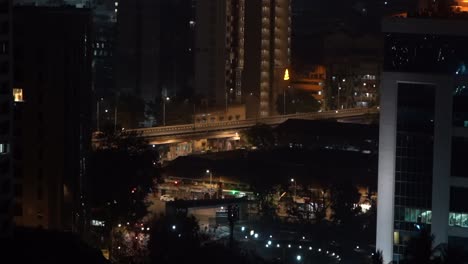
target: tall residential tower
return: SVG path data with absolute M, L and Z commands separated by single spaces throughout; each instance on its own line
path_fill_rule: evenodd
M 214 1 L 201 0 L 197 1 L 195 73 L 195 91 L 205 99 L 209 105 L 226 106 L 233 103 L 244 103 L 247 108 L 247 117 L 269 116 L 277 113 L 276 106 L 278 94 L 282 94 L 287 87 L 287 83 L 283 80 L 284 73 L 290 63 L 290 34 L 291 30 L 290 9 L 290 0 L 218 0 Z
M 0 189 L 0 237 L 10 234 L 12 229 L 12 210 L 13 194 L 12 181 L 11 143 L 12 96 L 12 48 L 11 41 L 12 23 L 11 25 L 12 17 L 11 0 L 1 0 L 0 3 Z
M 90 146 L 91 96 L 92 30 L 92 15 L 89 9 L 69 7 L 14 7 L 13 26 L 15 55 L 14 68 L 14 111 L 13 138 L 14 142 L 15 210 L 14 218 L 16 225 L 22 226 L 75 231 L 78 223 L 83 221 L 83 198 L 82 187 L 84 179 L 85 158 Z

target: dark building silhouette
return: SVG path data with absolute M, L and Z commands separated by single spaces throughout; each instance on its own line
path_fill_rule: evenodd
M 161 2 L 160 23 L 161 28 L 160 35 L 160 44 L 159 73 L 159 88 L 163 95 L 171 96 L 178 95 L 185 98 L 189 97 L 193 94 L 194 84 L 194 57 L 195 51 L 194 42 L 196 22 L 195 19 L 195 12 L 196 0 L 158 0 Z
M 113 94 L 115 89 L 114 75 L 116 34 L 116 22 L 119 4 L 118 1 L 110 0 L 98 2 L 93 6 L 93 31 L 94 35 L 93 50 L 93 88 L 98 98 L 99 97 L 106 97 Z
M 160 1 L 150 0 L 120 0 L 118 5 L 117 20 L 117 34 L 115 76 L 116 86 L 117 90 L 123 93 L 130 93 L 137 96 L 146 101 L 150 101 L 160 94 L 159 83 L 159 56 L 160 46 L 159 42 L 160 38 Z
M 15 7 L 13 25 L 15 43 L 14 48 L 14 92 L 21 91 L 21 97 L 15 95 L 14 114 L 14 169 L 16 198 L 15 221 L 17 225 L 55 229 L 72 230 L 81 216 L 81 187 L 83 180 L 84 156 L 88 148 L 90 138 L 91 100 L 92 24 L 90 9 L 77 9 L 70 7 Z
M 0 1 L 0 90 L 0 238 L 11 234 L 12 228 L 13 190 L 13 185 L 11 164 L 11 134 L 12 102 L 12 63 L 11 20 L 12 16 L 10 0 Z

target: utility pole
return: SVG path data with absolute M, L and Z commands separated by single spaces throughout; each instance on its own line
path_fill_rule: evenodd
M 165 109 L 165 99 L 163 99 L 163 126 L 167 125 L 166 124 L 166 123 L 165 116 L 166 118 Z
M 228 205 L 228 218 L 230 229 L 230 246 L 232 249 L 234 242 L 234 231 L 235 221 L 236 223 L 239 219 L 239 209 L 238 205 Z
M 96 113 L 97 127 L 97 131 L 101 130 L 100 129 L 100 122 L 99 118 L 100 112 L 99 114 L 100 110 L 100 102 L 98 98 L 97 103 L 97 109 Z
M 225 111 L 227 114 L 228 110 L 228 92 L 226 89 L 225 94 Z
M 213 190 L 212 185 L 212 172 L 208 169 L 207 168 L 206 173 L 209 174 L 210 178 L 209 190 L 210 200 L 212 197 L 212 188 Z
M 283 90 L 283 115 L 286 115 L 286 86 Z
M 118 132 L 116 131 L 117 125 L 117 121 L 118 103 L 119 93 L 116 93 L 116 96 L 114 110 L 114 133 Z

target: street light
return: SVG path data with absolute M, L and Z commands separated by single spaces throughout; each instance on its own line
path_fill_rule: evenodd
M 337 97 L 338 101 L 337 109 L 340 109 L 340 92 L 342 88 L 341 87 L 340 85 L 338 88 L 338 99 Z
M 210 170 L 208 169 L 207 168 L 206 173 L 209 174 L 210 178 L 210 188 L 209 192 L 210 196 L 210 200 L 212 197 L 212 188 L 213 190 L 212 185 L 212 174 Z
M 297 261 L 301 261 L 302 258 L 301 255 L 297 255 L 296 258 Z
M 293 200 L 295 203 L 296 197 L 296 191 L 297 187 L 296 189 L 297 184 L 296 186 L 296 182 L 293 177 L 292 179 L 291 177 L 291 181 L 294 185 L 294 193 Z
M 168 97 L 166 96 L 163 100 L 163 126 L 167 125 L 166 124 L 166 108 L 165 110 L 166 101 L 168 102 L 170 101 L 170 97 Z
M 96 117 L 97 127 L 97 131 L 101 130 L 100 129 L 100 102 L 104 100 L 104 99 L 102 96 L 101 98 L 97 100 L 96 105 L 97 105 L 96 110 Z

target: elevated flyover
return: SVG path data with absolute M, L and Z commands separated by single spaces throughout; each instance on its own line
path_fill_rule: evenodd
M 252 119 L 220 122 L 191 124 L 157 127 L 125 130 L 122 134 L 135 134 L 139 137 L 143 137 L 148 140 L 150 144 L 170 144 L 203 138 L 223 138 L 236 137 L 240 132 L 260 123 L 272 126 L 278 125 L 289 119 L 304 119 L 308 120 L 331 119 L 338 119 L 361 116 L 378 113 L 379 108 L 351 108 L 347 109 L 309 113 L 304 113 L 276 116 Z

